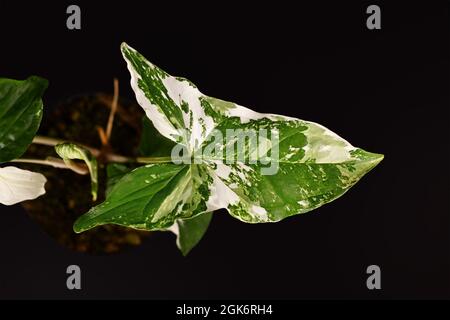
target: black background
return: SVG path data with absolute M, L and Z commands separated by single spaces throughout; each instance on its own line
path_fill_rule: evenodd
M 450 298 L 449 179 L 449 37 L 449 2 L 413 4 L 409 2 L 393 4 L 378 1 L 357 3 L 317 2 L 315 6 L 280 2 L 254 3 L 209 2 L 185 5 L 174 2 L 162 5 L 152 1 L 39 2 L 1 1 L 0 6 L 0 76 L 21 79 L 33 74 L 49 78 L 50 86 L 45 96 L 46 109 L 68 96 L 84 92 L 112 91 L 112 77 L 120 78 L 122 95 L 135 98 L 128 85 L 129 75 L 118 47 L 123 40 L 170 74 L 188 77 L 206 94 L 239 103 L 261 112 L 279 113 L 321 123 L 359 147 L 385 155 L 385 160 L 343 197 L 309 214 L 293 217 L 276 224 L 250 225 L 241 223 L 221 211 L 217 212 L 207 233 L 199 245 L 184 259 L 176 248 L 173 235 L 160 233 L 140 246 L 112 256 L 92 256 L 71 252 L 61 247 L 32 222 L 20 206 L 0 207 L 0 298 L 370 298 Z M 82 269 L 82 290 L 73 292 L 66 289 L 66 266 L 77 263 Z M 82 31 L 66 30 L 66 6 L 79 3 L 82 13 Z M 366 288 L 366 267 L 372 264 L 380 265 L 382 273 L 382 290 L 370 291 Z M 366 29 L 366 9 L 369 4 L 379 4 L 382 12 L 382 30 Z

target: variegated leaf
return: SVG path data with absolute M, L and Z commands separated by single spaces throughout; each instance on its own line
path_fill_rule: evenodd
M 249 223 L 274 222 L 293 215 L 310 211 L 341 196 L 363 176 L 382 160 L 382 155 L 367 152 L 352 145 L 328 129 L 315 123 L 285 116 L 258 113 L 239 105 L 203 95 L 191 82 L 183 78 L 171 76 L 146 60 L 143 56 L 125 44 L 121 48 L 131 74 L 131 83 L 138 101 L 144 109 L 148 117 L 163 136 L 186 147 L 191 164 L 167 165 L 156 165 L 161 175 L 164 170 L 179 170 L 177 177 L 158 191 L 159 202 L 172 205 L 145 205 L 140 213 L 143 224 L 135 225 L 132 218 L 128 219 L 126 210 L 122 210 L 121 224 L 149 229 L 172 228 L 178 219 L 186 219 L 221 208 L 227 209 L 232 216 Z M 141 175 L 128 174 L 117 184 L 124 190 L 133 184 L 143 184 L 142 180 L 148 180 L 150 184 L 159 181 L 159 174 L 152 178 L 143 168 Z M 91 215 L 97 219 L 97 224 L 118 222 L 100 218 L 106 210 L 96 207 Z M 151 203 L 155 197 L 154 193 L 142 191 L 141 196 Z M 102 208 L 113 205 L 114 199 L 109 196 Z M 94 226 L 86 222 L 81 229 L 87 229 Z

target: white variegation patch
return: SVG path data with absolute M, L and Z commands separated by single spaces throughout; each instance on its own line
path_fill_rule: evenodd
M 0 168 L 0 203 L 7 205 L 12 205 L 27 200 L 32 200 L 46 193 L 44 187 L 47 180 L 42 174 L 29 171 L 10 166 Z
M 208 201 L 206 203 L 207 207 L 207 211 L 213 211 L 224 208 L 228 208 L 231 205 L 237 204 L 240 200 L 239 196 L 228 186 L 224 182 L 219 176 L 218 173 L 211 170 L 210 173 L 213 179 L 213 180 L 209 188 L 210 194 Z
M 308 143 L 304 148 L 305 153 L 304 162 L 313 160 L 317 163 L 340 163 L 352 160 L 352 157 L 350 152 L 356 149 L 355 147 L 332 131 L 321 125 L 313 122 L 305 122 L 308 124 L 308 128 L 304 133 L 308 139 Z
M 243 106 L 234 103 L 235 108 L 231 108 L 225 111 L 225 115 L 229 117 L 235 117 L 239 118 L 241 123 L 245 124 L 252 120 L 258 120 L 262 119 L 267 118 L 273 121 L 298 121 L 299 119 L 291 117 L 280 115 L 269 113 L 260 113 L 252 110 Z
M 249 209 L 249 213 L 253 215 L 257 218 L 258 221 L 265 222 L 269 220 L 266 209 L 260 206 L 256 205 L 252 205 Z
M 201 98 L 205 96 L 195 87 L 187 81 L 172 76 L 168 76 L 162 80 L 169 93 L 169 97 L 173 100 L 180 109 L 182 109 L 182 104 L 185 103 L 189 106 L 189 113 L 182 110 L 184 123 L 186 129 L 189 133 L 189 150 L 192 154 L 196 148 L 202 144 L 205 139 L 211 132 L 215 126 L 214 120 L 209 116 L 206 115 L 202 106 L 201 105 Z
M 177 243 L 178 241 L 179 235 L 180 233 L 179 226 L 177 222 L 178 221 L 175 221 L 172 226 L 168 227 L 166 230 L 171 232 L 176 235 L 177 239 Z
M 235 104 L 235 108 L 231 108 L 229 109 L 225 112 L 226 116 L 231 117 L 237 117 L 239 118 L 241 123 L 243 124 L 247 123 L 251 120 L 256 120 L 264 118 L 268 118 L 272 115 L 268 114 L 265 114 L 256 112 L 248 108 Z

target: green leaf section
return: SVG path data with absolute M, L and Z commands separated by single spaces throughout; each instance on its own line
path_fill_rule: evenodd
M 151 164 L 136 169 L 127 174 L 114 185 L 110 191 L 106 201 L 102 204 L 93 208 L 86 214 L 82 216 L 74 223 L 74 232 L 81 232 L 102 224 L 112 223 L 132 227 L 136 229 L 151 230 L 161 230 L 170 227 L 174 221 L 168 220 L 166 211 L 169 211 L 175 215 L 181 215 L 182 211 L 179 205 L 184 196 L 190 196 L 189 191 L 186 195 L 186 188 L 189 184 L 189 166 L 182 166 L 170 164 Z
M 208 229 L 212 217 L 212 213 L 205 213 L 189 219 L 178 219 L 169 230 L 174 232 L 177 237 L 176 243 L 183 255 L 187 255 L 200 241 Z M 143 127 L 139 150 L 142 156 L 147 157 L 163 157 L 170 156 L 172 150 L 176 143 L 166 138 L 158 131 L 147 117 L 143 117 Z
M 71 160 L 81 160 L 85 162 L 88 168 L 90 174 L 91 182 L 91 190 L 93 201 L 96 201 L 98 192 L 98 174 L 97 161 L 95 157 L 93 157 L 90 151 L 76 144 L 72 143 L 63 143 L 55 146 L 55 150 L 59 156 L 63 159 L 67 166 L 72 167 L 76 167 L 76 164 Z
M 205 233 L 212 218 L 212 212 L 205 214 L 201 214 L 195 217 L 187 219 L 177 219 L 174 224 L 165 230 L 173 232 L 177 237 L 177 245 L 183 255 L 187 255 L 199 242 Z M 152 156 L 159 157 L 163 157 L 170 156 L 171 151 L 175 143 L 161 135 L 154 127 L 150 120 L 146 116 L 143 120 L 143 128 L 139 150 L 142 156 L 148 157 Z M 106 193 L 108 197 L 114 187 L 122 178 L 133 170 L 128 165 L 112 163 L 107 166 L 107 184 Z M 144 220 L 136 223 L 139 229 L 145 224 Z M 109 212 L 113 217 L 118 214 Z M 145 225 L 144 229 L 148 229 Z M 164 168 L 164 165 L 159 168 Z
M 36 76 L 32 76 L 27 79 L 22 81 L 0 78 L 0 162 L 6 162 L 19 157 L 23 155 L 27 148 L 31 143 L 39 127 L 42 118 L 43 108 L 42 96 L 48 85 L 47 80 Z
M 141 140 L 139 146 L 139 151 L 142 156 L 149 157 L 161 157 L 170 156 L 172 150 L 176 143 L 170 140 L 165 137 L 156 129 L 152 123 L 147 117 L 143 117 L 142 124 L 142 133 Z
M 177 245 L 180 250 L 185 257 L 199 242 L 202 239 L 208 228 L 212 219 L 212 212 L 208 212 L 189 219 L 180 219 L 176 221 L 176 225 L 178 229 L 176 233 L 177 237 Z

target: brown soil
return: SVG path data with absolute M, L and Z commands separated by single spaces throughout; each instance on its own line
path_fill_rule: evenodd
M 89 175 L 81 176 L 69 170 L 33 165 L 21 165 L 19 166 L 43 173 L 48 181 L 46 185 L 46 194 L 35 200 L 24 202 L 23 205 L 31 218 L 59 243 L 75 251 L 92 253 L 96 254 L 116 252 L 130 245 L 139 245 L 150 233 L 112 225 L 101 226 L 79 234 L 74 233 L 72 227 L 75 220 L 81 215 L 85 213 L 94 205 L 103 201 L 106 181 L 106 165 L 99 162 L 99 197 L 96 203 L 92 203 Z M 94 95 L 82 95 L 74 97 L 60 104 L 44 117 L 39 133 L 41 135 L 74 141 L 100 149 L 102 144 L 95 126 L 106 127 L 113 96 L 105 94 Z M 114 153 L 129 156 L 136 156 L 141 132 L 141 121 L 143 113 L 139 106 L 120 99 L 114 123 L 110 144 Z M 37 145 L 31 145 L 25 157 L 44 158 L 48 156 L 57 156 L 52 147 Z

